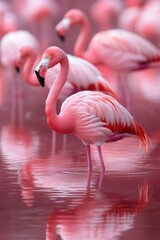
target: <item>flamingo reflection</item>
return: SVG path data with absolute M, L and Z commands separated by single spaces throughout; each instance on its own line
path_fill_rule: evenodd
M 87 195 L 83 202 L 79 206 L 72 210 L 68 209 L 64 211 L 60 210 L 58 211 L 54 211 L 48 218 L 46 229 L 46 240 L 54 240 L 58 239 L 69 240 L 73 239 L 80 240 L 99 240 L 106 239 L 119 239 L 127 231 L 133 228 L 134 224 L 134 219 L 144 208 L 149 199 L 148 189 L 148 185 L 146 181 L 138 187 L 138 195 L 137 199 L 132 197 L 121 196 L 121 197 L 116 194 L 103 194 L 97 193 L 95 197 L 93 198 Z
M 8 169 L 13 170 L 20 170 L 25 161 L 26 162 L 28 158 L 35 156 L 36 156 L 39 150 L 40 146 L 40 138 L 36 130 L 31 130 L 33 129 L 29 127 L 28 128 L 26 123 L 28 119 L 25 119 L 23 101 L 20 100 L 23 100 L 19 98 L 17 102 L 13 101 L 11 101 L 11 108 L 9 108 L 10 114 L 9 119 L 6 115 L 5 121 L 5 125 L 1 126 L 0 135 L 1 139 L 0 146 L 0 150 L 3 157 L 3 160 L 6 164 Z
M 59 153 L 52 155 L 44 159 L 40 158 L 36 158 L 27 162 L 23 167 L 20 173 L 19 177 L 19 181 L 21 188 L 21 194 L 23 200 L 27 206 L 32 206 L 35 200 L 34 197 L 34 193 L 39 190 L 43 193 L 47 194 L 51 200 L 58 203 L 62 202 L 64 203 L 67 199 L 72 198 L 71 204 L 77 204 L 84 197 L 86 190 L 90 189 L 95 183 L 97 176 L 93 176 L 91 182 L 91 174 L 87 175 L 86 170 L 87 166 L 83 165 L 82 159 L 76 159 L 72 156 L 66 151 L 64 150 Z M 75 172 L 78 167 L 80 169 L 79 173 Z M 84 164 L 87 163 L 84 158 Z

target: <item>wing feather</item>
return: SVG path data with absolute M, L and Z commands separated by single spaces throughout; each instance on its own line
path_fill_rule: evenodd
M 81 135 L 81 139 L 85 138 L 86 135 L 88 139 L 94 138 L 94 142 L 104 142 L 109 136 L 121 134 L 125 133 L 139 136 L 141 142 L 147 150 L 148 142 L 148 138 L 147 134 L 144 130 L 127 110 L 127 109 L 122 106 L 117 100 L 110 96 L 104 94 L 100 92 L 83 91 L 73 95 L 66 99 L 66 101 L 62 104 L 61 113 L 66 113 L 71 116 L 71 121 L 76 121 L 75 125 L 78 130 L 78 134 Z
M 148 64 L 151 62 L 160 61 L 160 52 L 155 46 L 145 39 L 139 36 L 134 33 L 128 31 L 116 29 L 112 29 L 114 30 L 110 30 L 96 34 L 92 39 L 90 43 L 89 49 L 93 47 L 97 50 L 97 55 L 101 56 L 101 60 L 102 62 L 104 58 L 104 64 L 106 64 L 114 69 L 118 70 L 122 70 L 122 68 L 129 69 L 138 69 L 139 65 L 144 63 Z M 97 44 L 94 43 L 96 42 Z

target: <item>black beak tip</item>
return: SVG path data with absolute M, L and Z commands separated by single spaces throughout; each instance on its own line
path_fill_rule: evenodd
M 36 71 L 35 69 L 35 73 L 41 86 L 44 87 L 45 83 L 44 85 L 44 78 L 40 76 L 39 71 Z
M 61 35 L 59 37 L 62 42 L 65 42 L 65 37 Z
M 18 74 L 20 72 L 20 68 L 16 66 L 15 69 Z
M 57 32 L 58 38 L 63 42 L 65 42 L 65 36 Z

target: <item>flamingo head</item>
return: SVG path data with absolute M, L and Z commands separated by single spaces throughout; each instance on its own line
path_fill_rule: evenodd
M 33 48 L 29 46 L 24 46 L 26 47 L 22 46 L 24 47 L 20 49 L 17 55 L 17 57 L 14 64 L 15 64 L 15 68 L 17 72 L 20 72 L 20 69 L 23 68 L 23 67 L 25 63 L 29 57 L 30 56 L 32 55 L 32 57 L 36 58 L 36 54 Z
M 37 66 L 35 70 L 35 73 L 41 86 L 44 87 L 45 83 L 45 74 L 48 68 L 50 58 L 48 57 L 42 57 L 42 59 Z
M 55 29 L 57 34 L 58 34 L 58 36 L 62 42 L 63 41 L 65 40 L 65 36 L 67 32 L 70 27 L 70 19 L 68 18 L 64 18 L 57 24 Z
M 48 69 L 51 68 L 60 63 L 61 65 L 62 63 L 66 65 L 67 69 L 69 69 L 69 65 L 68 58 L 64 51 L 58 47 L 54 46 L 51 47 L 47 48 L 43 54 L 42 57 L 41 61 L 40 61 L 35 70 L 35 73 L 42 87 L 44 87 L 45 74 Z
M 60 39 L 63 41 L 65 40 L 65 37 L 67 32 L 70 28 L 71 27 L 78 24 L 83 24 L 84 20 L 85 18 L 86 20 L 86 16 L 85 15 L 81 10 L 77 9 L 72 9 L 68 11 L 67 11 L 62 20 L 56 25 L 55 29 Z

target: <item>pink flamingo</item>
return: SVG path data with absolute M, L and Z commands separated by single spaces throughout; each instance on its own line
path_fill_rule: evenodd
M 108 67 L 119 73 L 124 93 L 126 98 L 127 102 L 129 97 L 125 86 L 127 81 L 124 81 L 126 77 L 126 73 L 133 71 L 147 68 L 155 66 L 159 65 L 160 61 L 160 51 L 151 43 L 145 39 L 136 34 L 132 32 L 120 29 L 113 29 L 99 32 L 93 36 L 92 40 L 91 38 L 87 51 L 86 49 L 85 51 L 87 42 L 89 35 L 90 28 L 88 19 L 84 12 L 80 10 L 76 9 L 72 9 L 67 11 L 62 20 L 57 24 L 55 29 L 61 38 L 64 39 L 67 32 L 71 27 L 78 24 L 81 26 L 81 30 L 76 42 L 74 49 L 74 54 L 85 59 L 89 61 L 98 67 L 103 66 L 106 68 Z M 105 77 L 105 70 L 103 73 Z
M 29 31 L 34 34 L 39 41 L 40 43 L 40 49 L 42 52 L 52 43 L 53 39 L 53 38 L 52 34 L 47 34 L 52 31 L 52 27 L 53 23 L 59 14 L 60 12 L 58 1 L 52 0 L 33 0 L 35 1 L 29 0 L 24 0 L 23 2 L 21 1 L 15 1 L 15 9 L 17 12 L 17 14 L 21 20 L 23 24 L 23 28 L 27 29 Z
M 80 10 L 76 9 L 71 9 L 66 13 L 64 17 L 56 26 L 56 30 L 61 38 L 65 38 L 65 36 L 70 27 L 79 24 L 81 27 L 81 31 L 74 48 L 74 53 L 75 55 L 86 59 L 96 65 L 102 64 L 107 66 L 116 71 L 121 72 L 125 72 L 137 70 L 149 67 L 153 65 L 157 61 L 159 61 L 160 57 L 160 53 L 158 49 L 148 41 L 134 33 L 120 29 L 113 29 L 105 31 L 101 31 L 94 35 L 90 42 L 87 50 L 85 51 L 86 46 L 89 35 L 89 22 L 84 12 Z
M 18 19 L 16 15 L 12 12 L 10 8 L 10 3 L 9 5 L 6 1 L 4 2 L 5 1 L 0 1 L 0 37 L 1 37 L 8 32 L 17 30 L 19 25 L 18 23 Z
M 159 28 L 160 14 L 159 16 L 160 10 L 160 2 L 158 1 L 149 1 L 143 8 L 137 22 L 136 23 L 136 32 L 142 36 L 149 40 L 159 48 L 160 44 L 159 45 L 159 40 L 160 32 Z
M 11 31 L 13 31 L 17 30 L 19 26 L 18 21 L 18 19 L 16 15 L 8 9 L 6 9 L 3 5 L 1 1 L 0 4 L 0 37 L 1 37 L 5 34 Z
M 117 24 L 119 28 L 126 29 L 126 30 L 136 32 L 136 26 L 138 19 L 139 21 L 139 16 L 141 13 L 142 9 L 139 7 L 135 6 L 133 7 L 127 7 L 122 10 L 118 17 L 118 24 Z M 127 18 L 127 22 L 126 20 Z
M 20 68 L 22 68 L 22 74 L 24 78 L 29 84 L 39 86 L 39 83 L 36 78 L 34 72 L 32 73 L 33 66 L 38 55 L 39 48 L 39 44 L 36 38 L 30 32 L 23 30 L 19 30 L 17 31 L 9 32 L 2 37 L 0 46 L 1 56 L 1 63 L 8 69 L 19 71 Z
M 123 2 L 118 0 L 96 0 L 91 6 L 90 12 L 93 19 L 97 24 L 100 28 L 100 29 L 105 30 L 116 27 L 117 25 L 118 16 L 123 8 Z
M 105 168 L 101 150 L 101 145 L 105 142 L 110 142 L 119 140 L 130 135 L 137 135 L 144 146 L 147 150 L 148 142 L 148 137 L 146 132 L 122 105 L 112 97 L 101 92 L 95 91 L 82 91 L 72 95 L 63 102 L 59 115 L 56 112 L 56 106 L 58 97 L 67 79 L 69 67 L 68 58 L 64 51 L 57 47 L 51 47 L 45 51 L 40 62 L 36 68 L 35 72 L 42 86 L 44 86 L 44 81 L 45 73 L 49 67 L 59 64 L 61 65 L 59 75 L 52 85 L 47 98 L 45 110 L 48 123 L 51 129 L 63 134 L 67 134 L 70 133 L 74 135 L 82 141 L 86 147 L 89 173 L 92 171 L 92 164 L 90 148 L 90 144 L 94 144 L 97 147 L 101 164 L 101 170 L 105 172 Z

